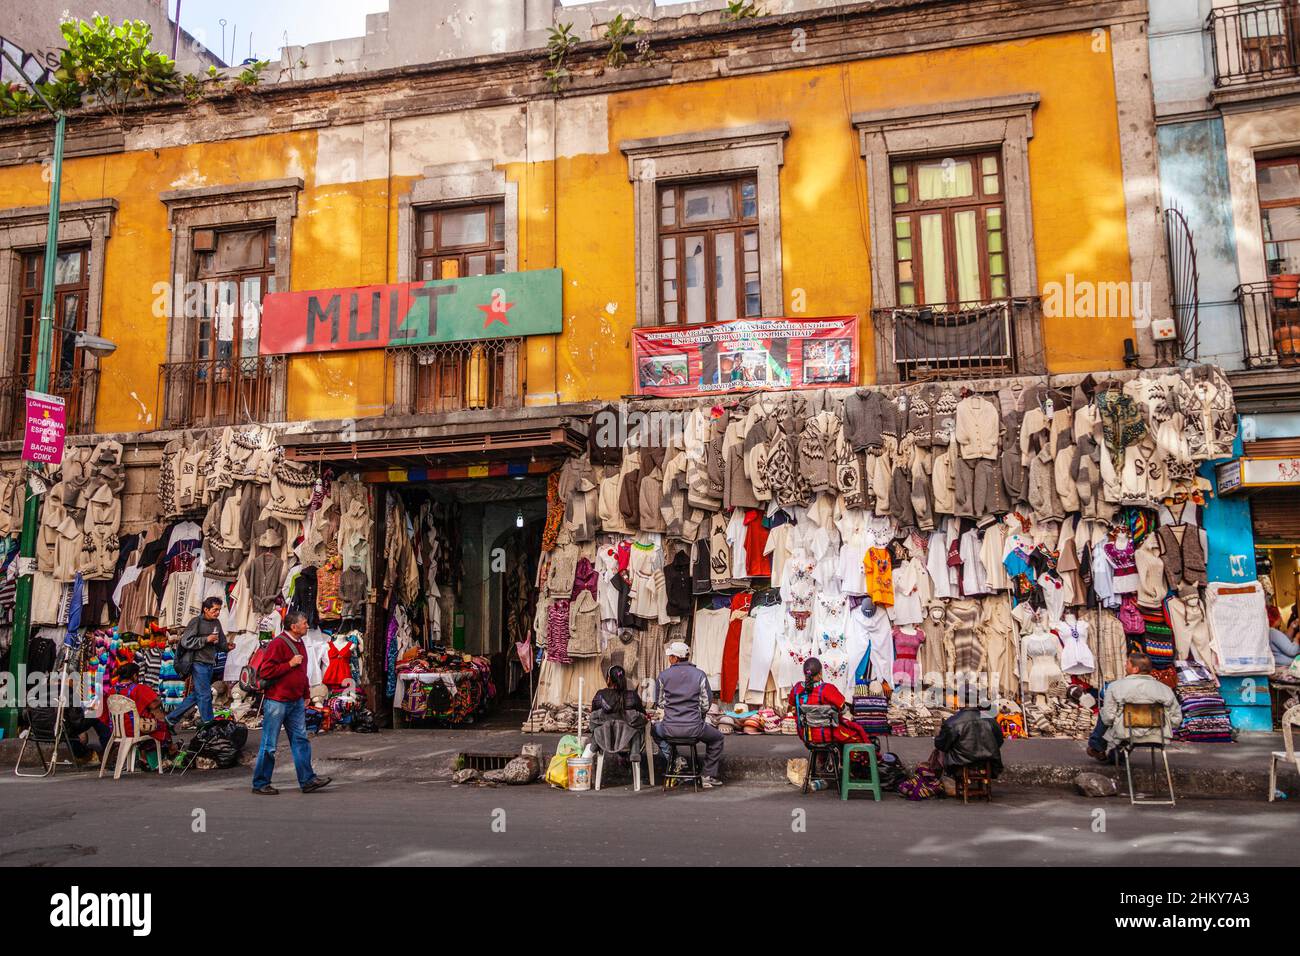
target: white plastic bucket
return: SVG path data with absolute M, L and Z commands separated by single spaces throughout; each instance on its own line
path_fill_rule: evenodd
M 568 791 L 585 791 L 590 790 L 592 786 L 593 758 L 587 757 L 570 757 L 567 762 L 568 778 Z

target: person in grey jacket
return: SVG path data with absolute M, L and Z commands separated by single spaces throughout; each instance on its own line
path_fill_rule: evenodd
M 667 767 L 671 752 L 665 738 L 683 738 L 703 741 L 706 748 L 701 782 L 705 789 L 722 785 L 718 776 L 724 740 L 722 732 L 706 723 L 705 718 L 711 703 L 711 692 L 706 674 L 688 661 L 690 649 L 683 641 L 669 643 L 666 650 L 670 666 L 658 675 L 656 686 L 656 701 L 665 714 L 662 720 L 653 724 L 651 730 Z
M 197 705 L 202 724 L 213 720 L 212 685 L 218 650 L 234 650 L 235 642 L 227 639 L 219 618 L 222 608 L 221 598 L 213 596 L 204 600 L 200 614 L 191 620 L 182 633 L 176 649 L 176 655 L 188 654 L 192 661 L 190 675 L 192 681 L 190 693 L 166 716 L 166 723 L 174 730 L 184 716 Z

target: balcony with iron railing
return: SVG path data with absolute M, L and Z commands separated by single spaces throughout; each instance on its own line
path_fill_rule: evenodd
M 251 422 L 279 422 L 284 420 L 287 356 L 276 355 L 198 360 L 160 365 L 158 386 L 160 415 L 158 426 L 162 429 L 221 426 Z
M 1250 283 L 1239 286 L 1236 291 L 1241 320 L 1243 351 L 1246 368 L 1287 367 L 1300 367 L 1300 275 L 1279 275 L 1266 282 Z
M 517 338 L 496 339 L 395 347 L 386 349 L 386 394 L 392 397 L 386 411 L 390 416 L 436 415 L 465 411 L 518 408 L 522 405 L 522 340 Z
M 47 392 L 65 399 L 65 418 L 67 435 L 85 434 L 93 431 L 94 405 L 99 374 L 98 369 L 82 369 L 75 372 L 56 372 Z M 33 373 L 26 373 L 0 377 L 0 441 L 22 440 L 25 429 L 25 402 L 26 392 L 35 388 Z
M 1015 374 L 1037 374 L 1044 370 L 1041 324 L 1041 300 L 1037 297 L 996 299 L 985 303 L 946 303 L 915 307 L 884 308 L 872 310 L 878 380 L 882 382 L 906 382 L 959 377 L 993 377 Z
M 1241 86 L 1300 75 L 1300 3 L 1295 0 L 1267 0 L 1257 3 L 1247 3 L 1214 8 L 1205 23 L 1213 48 L 1215 87 L 1220 88 Z

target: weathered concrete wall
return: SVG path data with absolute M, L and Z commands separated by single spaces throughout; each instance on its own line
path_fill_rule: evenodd
M 71 10 L 68 0 L 7 0 L 0 15 L 0 36 L 47 63 L 52 68 L 58 64 L 58 51 L 63 45 L 60 30 L 60 18 L 69 12 L 89 20 L 91 5 Z M 153 48 L 170 55 L 175 27 L 168 15 L 165 0 L 95 0 L 93 10 L 108 17 L 117 24 L 125 20 L 143 20 L 151 26 L 154 38 Z M 201 73 L 210 65 L 223 65 L 219 58 L 194 37 L 183 30 L 176 54 L 178 71 Z M 0 75 L 9 80 L 11 68 L 5 63 Z
M 1237 239 L 1233 222 L 1223 122 L 1218 117 L 1159 126 L 1157 132 L 1160 154 L 1162 192 L 1166 206 L 1175 204 L 1181 209 L 1193 231 L 1199 276 L 1200 310 L 1199 359 L 1229 369 L 1243 368 L 1240 314 L 1234 298 L 1239 279 L 1237 271 Z
M 1149 30 L 1151 65 L 1151 79 L 1158 118 L 1206 110 L 1213 83 L 1213 53 L 1211 41 L 1205 29 L 1206 20 L 1214 4 L 1211 0 L 1151 0 Z

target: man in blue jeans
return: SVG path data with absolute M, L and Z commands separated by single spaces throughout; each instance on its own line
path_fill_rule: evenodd
M 213 596 L 203 602 L 201 613 L 190 621 L 181 636 L 176 653 L 191 656 L 192 690 L 165 718 L 173 732 L 183 717 L 197 705 L 202 723 L 213 720 L 212 681 L 219 649 L 234 650 L 235 644 L 227 639 L 219 619 L 222 603 L 220 598 Z
M 283 630 L 267 647 L 259 668 L 259 677 L 270 682 L 264 690 L 263 721 L 260 746 L 254 770 L 252 789 L 258 795 L 276 795 L 280 791 L 271 785 L 279 733 L 282 725 L 289 739 L 299 786 L 303 793 L 312 793 L 330 784 L 330 778 L 316 775 L 311 765 L 311 750 L 305 728 L 305 700 L 310 695 L 303 638 L 308 628 L 306 613 L 292 609 L 286 615 Z

